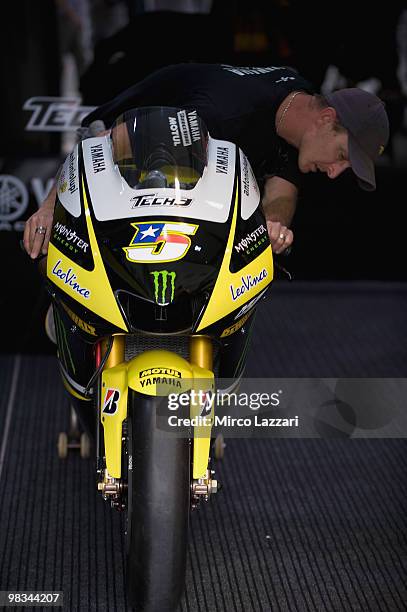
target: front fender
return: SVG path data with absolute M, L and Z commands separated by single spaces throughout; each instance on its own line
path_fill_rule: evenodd
M 110 368 L 105 369 L 102 374 L 102 386 L 100 416 L 104 431 L 106 466 L 109 475 L 115 478 L 121 478 L 122 438 L 122 428 L 123 422 L 127 417 L 129 393 L 129 388 L 134 392 L 152 396 L 166 396 L 172 393 L 182 393 L 192 391 L 214 391 L 214 374 L 210 371 L 193 364 L 176 354 L 169 351 L 159 350 L 150 350 L 135 356 L 131 361 L 122 363 Z M 208 466 L 211 436 L 211 425 L 194 427 L 193 464 L 193 479 L 204 477 Z M 190 404 L 190 414 L 191 418 L 199 414 L 200 408 L 195 402 Z M 211 415 L 213 420 L 213 405 Z

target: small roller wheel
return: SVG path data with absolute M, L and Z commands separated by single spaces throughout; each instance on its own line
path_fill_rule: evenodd
M 68 453 L 68 437 L 66 433 L 64 432 L 60 432 L 62 433 L 59 433 L 57 446 L 58 452 L 58 456 L 60 459 L 64 459 L 67 457 Z
M 80 452 L 81 458 L 85 459 L 90 457 L 91 451 L 91 447 L 90 440 L 87 434 L 86 433 L 82 433 L 80 437 Z
M 224 450 L 226 446 L 226 443 L 224 442 L 224 438 L 222 434 L 218 434 L 216 437 L 214 444 L 214 456 L 216 460 L 222 460 L 224 457 Z

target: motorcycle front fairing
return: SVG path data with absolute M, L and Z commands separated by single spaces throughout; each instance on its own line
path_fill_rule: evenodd
M 211 139 L 203 125 L 185 111 L 156 107 L 127 113 L 116 122 L 109 135 L 85 140 L 68 156 L 58 179 L 58 194 L 48 260 L 48 275 L 56 301 L 73 322 L 74 333 L 68 334 L 68 347 L 74 338 L 89 345 L 101 337 L 119 333 L 208 333 L 222 346 L 230 346 L 239 338 L 243 317 L 248 315 L 247 305 L 270 284 L 272 277 L 272 259 L 264 218 L 259 208 L 258 188 L 247 159 L 232 143 Z M 76 366 L 76 372 L 67 368 L 69 375 L 83 387 L 89 374 L 89 367 Z M 126 148 L 119 136 L 124 129 L 130 136 Z M 228 357 L 226 371 L 230 376 L 236 369 Z M 194 146 L 179 146 L 182 141 L 193 142 Z M 85 350 L 87 364 L 89 352 Z
M 54 299 L 61 372 L 67 391 L 83 404 L 89 401 L 89 381 L 96 368 L 95 347 L 102 338 L 123 334 L 126 342 L 134 334 L 161 337 L 208 335 L 217 346 L 217 375 L 221 377 L 239 377 L 243 371 L 255 305 L 270 284 L 273 273 L 271 252 L 264 219 L 259 207 L 259 192 L 248 160 L 233 144 L 212 139 L 195 115 L 176 109 L 155 107 L 130 112 L 119 118 L 108 135 L 84 140 L 68 157 L 58 178 L 58 195 L 48 257 L 47 273 Z

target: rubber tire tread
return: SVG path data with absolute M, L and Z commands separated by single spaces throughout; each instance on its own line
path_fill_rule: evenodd
M 177 609 L 183 591 L 185 579 L 190 505 L 190 442 L 188 438 L 178 438 L 156 427 L 156 415 L 160 400 L 166 402 L 166 398 L 155 398 L 132 392 L 129 403 L 129 417 L 131 421 L 132 483 L 131 524 L 127 563 L 127 580 L 129 603 L 139 612 L 172 612 Z

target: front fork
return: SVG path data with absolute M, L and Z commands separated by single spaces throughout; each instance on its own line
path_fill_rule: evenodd
M 208 336 L 200 335 L 190 337 L 189 355 L 191 363 L 210 371 L 213 371 L 213 346 L 212 341 Z M 213 477 L 215 471 L 210 469 L 210 465 L 209 448 L 208 450 L 208 467 L 205 473 L 198 477 L 192 478 L 191 487 L 191 500 L 192 508 L 195 509 L 201 500 L 208 501 L 211 494 L 218 491 L 218 482 Z M 200 445 L 202 440 L 204 444 L 207 444 L 207 438 L 194 437 L 193 454 L 197 444 Z
M 191 496 L 192 508 L 196 507 L 201 499 L 208 500 L 211 494 L 218 490 L 218 483 L 213 478 L 214 471 L 209 469 L 210 434 L 210 430 L 194 436 L 192 451 L 192 467 Z M 123 477 L 118 478 L 111 476 L 106 468 L 104 437 L 105 433 L 101 423 L 101 386 L 99 382 L 96 395 L 97 409 L 97 429 L 96 445 L 97 457 L 98 489 L 106 500 L 110 499 L 112 506 L 120 509 L 123 508 L 123 493 L 126 487 Z M 191 368 L 196 367 L 208 372 L 213 372 L 213 348 L 212 341 L 208 336 L 198 335 L 190 337 L 189 352 Z M 125 335 L 117 335 L 113 337 L 113 342 L 110 352 L 103 369 L 107 370 L 125 362 Z M 100 365 L 103 356 L 108 349 L 109 341 L 103 340 L 96 347 L 96 367 Z M 205 469 L 202 462 L 203 458 L 207 469 Z M 122 437 L 122 444 L 125 442 L 124 437 Z
M 104 476 L 105 470 L 103 435 L 103 429 L 100 416 L 101 404 L 101 384 L 99 379 L 96 385 L 96 391 L 95 395 L 96 409 L 96 462 L 97 472 L 99 479 Z M 112 337 L 113 343 L 107 359 L 103 369 L 111 368 L 125 361 L 125 335 L 116 335 Z M 95 356 L 96 368 L 99 367 L 103 357 L 108 349 L 109 344 L 109 340 L 105 339 L 98 342 L 96 346 L 96 352 Z

